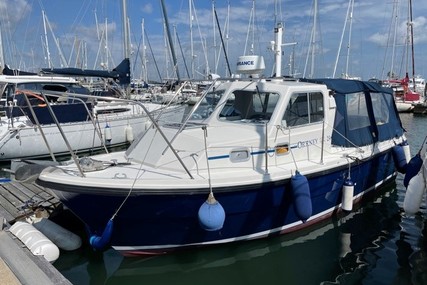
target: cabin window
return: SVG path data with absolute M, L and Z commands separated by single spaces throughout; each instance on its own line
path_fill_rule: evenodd
M 236 90 L 229 96 L 222 109 L 218 117 L 222 120 L 234 121 L 241 120 L 250 121 L 248 122 L 267 121 L 270 119 L 279 99 L 279 94 L 275 93 L 243 90 Z
M 289 127 L 318 122 L 323 121 L 324 115 L 323 94 L 320 92 L 302 92 L 300 93 L 293 93 L 287 106 L 283 119 L 284 124 Z
M 368 109 L 364 92 L 358 92 L 356 93 L 346 94 L 346 107 L 347 111 L 348 121 L 349 130 L 354 130 L 359 129 L 370 126 L 370 122 L 368 113 Z
M 194 112 L 191 116 L 190 120 L 202 120 L 208 118 L 210 115 L 215 109 L 222 96 L 224 95 L 224 90 L 215 90 L 217 91 L 210 92 L 207 94 L 202 102 Z
M 385 95 L 387 94 L 381 93 L 371 93 L 371 98 L 374 116 L 375 118 L 376 124 L 379 125 L 387 124 L 389 121 L 390 114 L 389 113 L 390 110 L 388 106 L 389 106 L 394 103 L 392 102 L 388 102 L 393 98 L 390 96 Z

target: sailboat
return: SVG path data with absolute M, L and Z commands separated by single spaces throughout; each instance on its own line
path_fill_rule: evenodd
M 408 2 L 408 14 L 407 35 L 408 39 L 406 43 L 406 73 L 404 77 L 400 79 L 394 78 L 393 63 L 389 74 L 389 78 L 383 81 L 383 85 L 392 89 L 395 95 L 396 105 L 399 112 L 412 112 L 415 104 L 421 103 L 424 101 L 423 97 L 415 88 L 415 70 L 414 47 L 414 36 L 412 16 L 412 1 L 410 0 Z M 410 55 L 412 70 L 412 84 L 410 84 L 411 80 L 409 76 L 409 57 Z M 398 0 L 395 4 L 395 13 L 397 13 Z M 393 50 L 395 45 L 395 41 L 393 44 Z M 410 46 L 410 52 L 408 51 Z

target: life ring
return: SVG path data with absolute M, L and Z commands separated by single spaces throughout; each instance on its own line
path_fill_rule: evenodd
M 41 96 L 40 95 L 28 90 L 21 90 L 17 89 L 15 92 L 16 95 L 21 94 L 25 94 L 23 95 L 33 97 L 35 98 L 43 102 L 44 103 L 40 103 L 36 105 L 39 107 L 46 107 L 47 105 L 43 97 Z

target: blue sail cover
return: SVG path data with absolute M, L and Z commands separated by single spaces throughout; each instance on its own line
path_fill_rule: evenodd
M 324 84 L 332 91 L 336 102 L 336 113 L 332 138 L 332 145 L 347 147 L 368 145 L 379 141 L 384 141 L 402 135 L 404 131 L 395 105 L 393 94 L 391 89 L 382 87 L 379 83 L 354 80 L 340 79 L 304 79 L 301 81 Z

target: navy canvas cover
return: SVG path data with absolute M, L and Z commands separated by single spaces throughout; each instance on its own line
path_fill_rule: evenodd
M 402 135 L 404 131 L 396 107 L 391 89 L 383 87 L 375 82 L 341 79 L 304 79 L 301 81 L 324 84 L 333 92 L 336 103 L 336 113 L 332 138 L 332 145 L 348 147 L 369 145 L 378 141 L 384 141 Z

